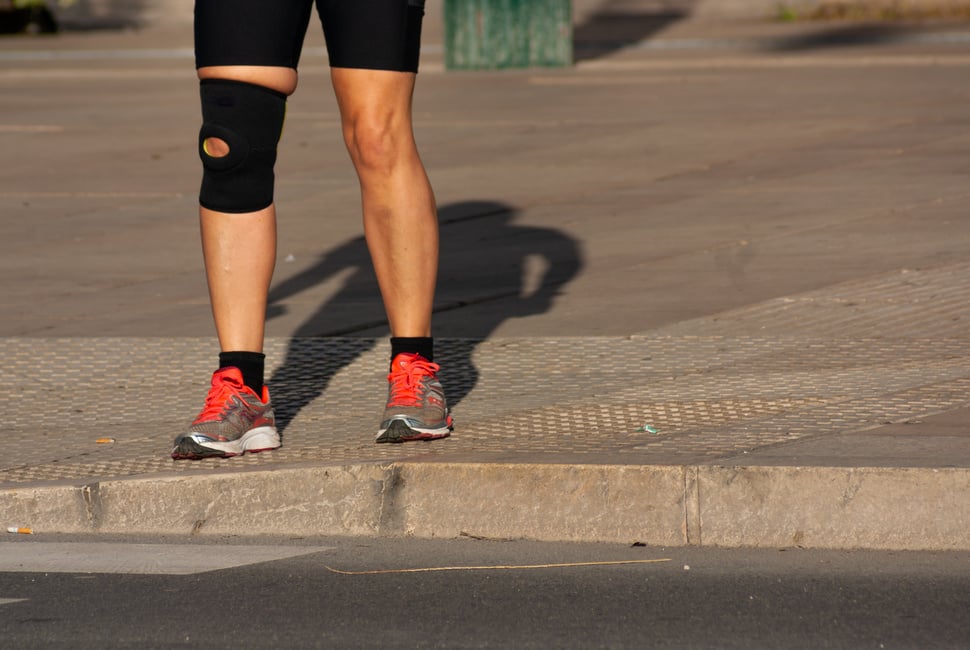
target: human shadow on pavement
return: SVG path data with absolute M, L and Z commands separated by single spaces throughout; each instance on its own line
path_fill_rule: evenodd
M 638 43 L 661 31 L 671 24 L 686 18 L 691 14 L 687 8 L 670 8 L 646 10 L 635 10 L 629 7 L 630 3 L 623 0 L 607 0 L 604 4 L 575 26 L 573 36 L 574 58 L 576 62 L 604 57 Z
M 550 228 L 517 224 L 518 209 L 495 201 L 467 201 L 439 207 L 441 242 L 435 336 L 449 339 L 446 345 L 436 345 L 436 361 L 442 364 L 441 376 L 451 408 L 460 403 L 477 384 L 478 374 L 473 358 L 477 345 L 508 320 L 549 312 L 561 288 L 577 276 L 584 265 L 580 243 L 564 232 Z M 273 391 L 278 429 L 283 432 L 301 410 L 324 394 L 334 375 L 377 345 L 376 330 L 386 337 L 387 329 L 365 239 L 360 236 L 324 253 L 316 264 L 270 289 L 267 319 L 282 314 L 288 299 L 339 274 L 346 275 L 340 288 L 295 330 L 283 360 L 268 382 Z M 380 413 L 373 413 L 375 427 Z

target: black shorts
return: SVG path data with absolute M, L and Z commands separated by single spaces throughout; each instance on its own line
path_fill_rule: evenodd
M 195 41 L 196 67 L 239 65 L 272 66 L 297 68 L 313 5 L 315 1 L 324 31 L 331 67 L 417 72 L 424 0 L 196 0 L 195 7 Z

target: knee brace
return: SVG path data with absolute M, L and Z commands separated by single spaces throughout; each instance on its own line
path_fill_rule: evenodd
M 285 114 L 286 95 L 265 87 L 243 82 L 218 79 L 206 79 L 201 81 L 201 92 L 203 123 L 199 137 L 199 151 L 204 170 L 199 199 L 203 207 L 220 212 L 237 213 L 253 212 L 267 207 L 273 203 L 274 181 L 274 167 Z M 206 140 L 210 138 L 219 138 L 228 145 L 228 153 L 223 156 L 211 156 L 207 150 Z

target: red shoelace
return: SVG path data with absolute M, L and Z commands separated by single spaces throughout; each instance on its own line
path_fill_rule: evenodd
M 420 406 L 424 390 L 424 385 L 422 380 L 426 377 L 435 377 L 435 373 L 440 369 L 439 365 L 428 361 L 418 354 L 401 353 L 393 360 L 392 369 L 388 376 L 390 386 L 388 406 Z
M 196 421 L 203 422 L 217 419 L 221 416 L 230 397 L 239 393 L 245 389 L 239 369 L 230 367 L 221 369 L 213 374 L 210 389 L 206 397 L 204 406 Z

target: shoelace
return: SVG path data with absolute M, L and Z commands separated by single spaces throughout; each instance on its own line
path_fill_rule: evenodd
M 213 375 L 211 387 L 207 394 L 204 406 L 197 420 L 204 421 L 216 419 L 222 415 L 230 397 L 239 393 L 243 386 L 237 382 L 235 378 L 224 373 L 218 372 Z
M 440 369 L 439 365 L 425 360 L 416 356 L 413 361 L 406 361 L 403 368 L 396 358 L 394 366 L 388 377 L 390 387 L 389 406 L 419 406 L 424 392 L 424 384 L 422 380 L 426 377 L 434 377 L 436 372 Z

